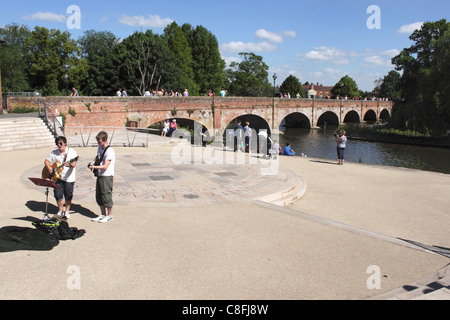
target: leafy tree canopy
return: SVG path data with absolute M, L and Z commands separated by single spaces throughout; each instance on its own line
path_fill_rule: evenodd
M 280 91 L 284 93 L 289 93 L 292 97 L 298 94 L 302 97 L 304 98 L 305 97 L 305 93 L 301 84 L 301 83 L 298 78 L 292 75 L 289 75 L 283 82 L 281 86 L 280 87 Z
M 427 134 L 438 135 L 445 133 L 450 124 L 450 82 L 449 78 L 450 66 L 450 23 L 444 19 L 434 22 L 425 22 L 421 29 L 415 31 L 410 37 L 414 43 L 392 59 L 397 71 L 403 71 L 400 82 L 401 95 L 403 102 L 396 104 L 391 124 L 396 128 L 407 129 Z
M 226 70 L 229 83 L 229 94 L 237 96 L 243 96 L 266 97 L 272 95 L 272 88 L 268 80 L 268 66 L 263 61 L 262 57 L 251 53 L 244 52 L 238 54 L 242 57 L 242 62 L 232 62 L 229 69 Z
M 346 75 L 339 80 L 331 91 L 333 97 L 343 97 L 347 96 L 348 98 L 359 97 L 360 93 L 360 92 L 356 83 L 352 78 L 347 75 Z

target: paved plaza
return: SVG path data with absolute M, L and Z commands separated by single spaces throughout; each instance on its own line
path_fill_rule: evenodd
M 85 165 L 94 158 L 96 148 L 76 148 L 80 158 L 74 200 L 69 221 L 70 226 L 86 230 L 86 234 L 79 239 L 62 242 L 51 251 L 19 251 L 1 254 L 0 299 L 266 299 L 270 300 L 337 299 L 410 299 L 414 298 L 449 299 L 450 276 L 448 247 L 450 176 L 445 174 L 351 163 L 340 166 L 329 160 L 295 157 L 280 157 L 272 163 L 277 170 L 269 174 L 264 170 L 271 167 L 271 161 L 246 153 L 244 163 L 213 163 L 203 156 L 195 159 L 193 150 L 191 161 L 178 162 L 173 157 L 174 144 L 158 142 L 146 148 L 130 148 L 116 147 L 117 163 L 114 184 L 114 221 L 104 224 L 90 222 L 100 212 L 94 198 L 95 179 Z M 36 149 L 1 153 L 1 197 L 0 226 L 30 226 L 33 219 L 41 218 L 45 209 L 45 189 L 32 184 L 28 178 L 39 176 L 43 162 L 50 149 Z M 72 270 L 77 270 L 79 287 L 70 287 Z M 50 192 L 48 210 L 56 213 L 54 198 Z

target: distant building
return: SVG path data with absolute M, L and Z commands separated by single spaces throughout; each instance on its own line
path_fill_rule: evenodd
M 311 84 L 309 85 L 304 85 L 302 86 L 306 94 L 306 97 L 311 99 L 315 98 L 316 99 L 330 99 L 331 97 L 331 91 L 333 88 L 333 86 L 324 86 Z

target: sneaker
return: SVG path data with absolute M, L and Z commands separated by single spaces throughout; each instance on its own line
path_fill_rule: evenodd
M 69 219 L 70 217 L 70 213 L 67 211 L 66 210 L 63 214 L 66 219 Z
M 57 212 L 59 213 L 55 214 L 59 217 L 65 216 L 64 215 L 64 213 L 60 211 Z
M 101 215 L 97 217 L 92 219 L 91 221 L 96 222 L 98 222 L 106 216 L 103 215 Z
M 109 222 L 113 220 L 113 216 L 103 216 L 103 218 L 99 220 L 100 223 L 104 223 Z

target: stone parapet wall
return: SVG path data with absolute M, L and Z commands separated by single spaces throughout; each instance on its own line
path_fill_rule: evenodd
M 143 129 L 166 119 L 179 118 L 189 119 L 200 122 L 208 128 L 224 129 L 226 125 L 238 117 L 250 114 L 258 116 L 266 120 L 269 126 L 276 128 L 287 115 L 294 113 L 302 113 L 310 120 L 311 126 L 315 126 L 319 117 L 323 114 L 330 111 L 336 114 L 341 122 L 349 111 L 353 111 L 363 116 L 367 110 L 373 110 L 378 117 L 381 111 L 387 109 L 391 115 L 392 101 L 373 101 L 318 99 L 314 100 L 306 99 L 261 98 L 245 97 L 8 97 L 7 101 L 8 109 L 12 111 L 17 108 L 41 108 L 48 107 L 55 115 L 64 117 L 66 127 L 94 126 L 124 127 L 132 123 Z

